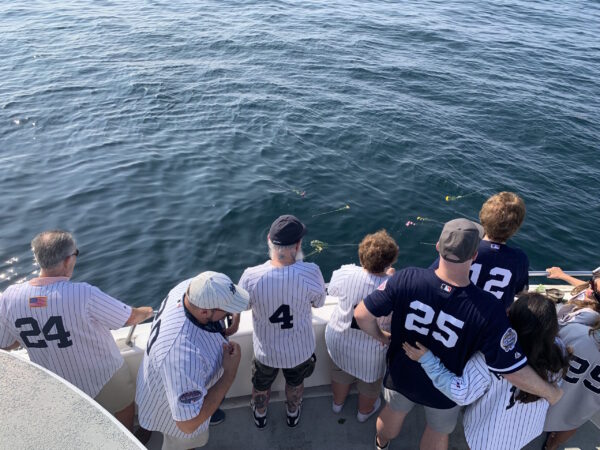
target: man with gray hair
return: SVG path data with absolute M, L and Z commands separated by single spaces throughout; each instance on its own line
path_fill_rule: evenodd
M 312 374 L 316 360 L 314 353 L 315 339 L 312 324 L 312 307 L 322 307 L 326 297 L 323 277 L 317 264 L 302 262 L 301 242 L 307 228 L 293 215 L 282 215 L 272 224 L 268 236 L 268 241 L 270 260 L 258 266 L 246 268 L 239 283 L 250 295 L 249 305 L 252 310 L 254 332 L 253 337 L 254 356 L 252 382 L 252 406 L 255 424 L 259 429 L 267 425 L 267 409 L 271 386 L 281 367 L 286 381 L 287 425 L 293 428 L 299 424 L 304 380 Z
M 0 348 L 8 350 L 21 346 L 27 348 L 30 359 L 67 380 L 93 398 L 131 430 L 133 426 L 134 410 L 134 390 L 133 379 L 109 330 L 139 323 L 151 317 L 153 312 L 151 307 L 133 308 L 109 296 L 88 283 L 76 283 L 70 281 L 77 259 L 80 253 L 72 234 L 59 230 L 41 232 L 31 241 L 31 247 L 40 269 L 40 276 L 23 283 L 12 285 L 3 292 L 0 298 Z

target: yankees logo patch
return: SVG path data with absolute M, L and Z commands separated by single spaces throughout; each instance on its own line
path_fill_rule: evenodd
M 179 402 L 185 404 L 190 404 L 195 403 L 202 399 L 203 395 L 204 394 L 200 391 L 196 390 L 188 392 L 187 392 L 180 395 L 178 399 Z
M 491 249 L 496 250 L 500 250 L 500 245 L 496 244 L 492 244 L 490 245 Z
M 517 334 L 515 330 L 509 327 L 502 337 L 500 343 L 501 348 L 506 352 L 513 350 L 517 342 Z

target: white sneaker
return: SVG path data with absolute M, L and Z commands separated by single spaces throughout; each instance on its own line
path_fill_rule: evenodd
M 358 412 L 356 417 L 357 417 L 358 422 L 362 423 L 367 421 L 371 416 L 377 412 L 381 405 L 381 399 L 382 398 L 378 397 L 373 407 L 372 411 L 366 414 L 365 414 Z
M 343 402 L 341 405 L 336 404 L 333 400 L 332 403 L 332 409 L 335 414 L 338 414 L 342 411 L 344 404 Z

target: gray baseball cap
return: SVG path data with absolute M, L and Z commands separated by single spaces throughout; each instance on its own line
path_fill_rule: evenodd
M 205 309 L 219 309 L 231 313 L 239 313 L 247 309 L 249 300 L 249 295 L 247 291 L 233 283 L 229 277 L 224 274 L 211 271 L 201 273 L 191 280 L 188 291 L 188 298 L 191 304 L 197 307 Z
M 459 218 L 447 222 L 444 226 L 439 239 L 439 252 L 441 257 L 445 260 L 454 263 L 462 263 L 472 258 L 476 253 L 479 244 L 484 235 L 484 231 L 481 225 L 467 219 Z

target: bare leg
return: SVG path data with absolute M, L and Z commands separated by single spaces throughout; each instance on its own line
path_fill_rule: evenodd
M 304 385 L 303 383 L 298 386 L 294 387 L 291 386 L 286 383 L 285 388 L 287 409 L 289 413 L 294 413 L 302 401 Z
M 374 406 L 376 401 L 377 401 L 377 397 L 373 398 L 371 398 L 359 393 L 358 398 L 358 411 L 362 414 L 368 414 L 373 411 Z M 334 395 L 334 399 L 335 401 L 335 397 Z
M 270 389 L 263 391 L 257 391 L 254 387 L 252 390 L 252 401 L 251 399 L 252 404 L 258 413 L 262 415 L 266 413 L 267 408 L 270 396 Z
M 332 380 L 331 385 L 332 386 L 333 400 L 336 405 L 342 405 L 345 401 L 349 392 L 351 385 L 349 385 L 338 383 Z
M 403 422 L 408 413 L 399 411 L 395 411 L 386 405 L 377 418 L 376 427 L 377 432 L 376 437 L 379 446 L 385 446 L 391 440 L 398 436 L 402 428 Z
M 561 431 L 557 432 L 553 432 L 549 433 L 544 450 L 557 450 L 559 446 L 565 442 L 573 436 L 577 432 L 577 428 L 573 430 Z
M 119 411 L 114 414 L 115 418 L 125 426 L 128 430 L 133 431 L 134 416 L 135 412 L 135 406 L 133 401 L 132 403 L 123 409 L 124 410 Z
M 421 439 L 420 444 L 420 450 L 447 450 L 449 438 L 448 434 L 443 434 L 434 430 L 427 425 Z

